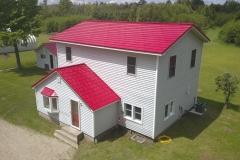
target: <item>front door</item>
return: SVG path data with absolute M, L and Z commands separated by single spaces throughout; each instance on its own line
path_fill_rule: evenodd
M 79 113 L 78 102 L 77 102 L 73 100 L 71 100 L 71 107 L 72 121 L 72 125 L 78 128 L 79 128 Z
M 53 63 L 53 57 L 54 56 L 50 55 L 50 65 L 52 70 L 54 68 Z

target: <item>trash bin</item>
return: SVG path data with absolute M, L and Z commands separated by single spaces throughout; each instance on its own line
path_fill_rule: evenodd
M 195 111 L 200 113 L 204 113 L 205 109 L 205 107 L 206 103 L 202 102 L 198 102 L 196 105 Z

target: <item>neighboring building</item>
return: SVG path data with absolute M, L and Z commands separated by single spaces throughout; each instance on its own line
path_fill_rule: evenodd
M 27 36 L 29 37 L 27 41 L 28 43 L 28 45 L 27 46 L 23 46 L 19 44 L 18 43 L 18 48 L 19 52 L 24 51 L 31 50 L 35 50 L 37 47 L 37 41 L 35 37 L 36 36 L 31 35 Z M 0 53 L 11 53 L 15 52 L 15 48 L 12 46 L 5 46 L 7 47 L 2 46 L 1 48 L 0 46 Z M 21 40 L 20 43 L 23 43 L 23 40 Z
M 193 107 L 197 100 L 199 76 L 202 56 L 203 42 L 210 42 L 209 38 L 203 33 L 192 23 L 161 23 L 127 22 L 91 21 L 85 21 L 52 37 L 49 39 L 57 44 L 58 65 L 59 69 L 56 69 L 32 86 L 35 90 L 38 111 L 67 125 L 72 126 L 83 132 L 93 138 L 114 125 L 119 125 L 153 139 L 155 138 L 181 116 L 185 110 L 188 110 Z M 75 106 L 74 112 L 76 111 L 79 115 L 78 119 L 79 125 L 76 125 L 70 109 Z M 100 104 L 101 107 L 96 109 L 88 102 Z M 84 81 L 78 79 L 83 74 L 87 79 Z M 93 79 L 97 82 L 103 80 L 104 83 L 96 85 Z M 87 72 L 81 66 L 88 68 L 92 73 Z M 43 106 L 47 106 L 49 101 L 52 110 Z M 118 96 L 112 92 L 107 94 L 110 90 L 110 87 Z M 54 108 L 58 110 L 58 113 L 53 113 Z M 83 90 L 79 95 L 78 88 Z M 58 94 L 58 99 L 50 99 L 57 96 Z M 90 76 L 92 80 L 88 82 Z M 78 89 L 74 88 L 75 85 Z
M 53 70 L 53 69 L 58 67 L 57 56 L 57 50 L 56 43 L 54 42 L 50 42 L 48 43 L 44 43 L 39 46 L 36 50 L 37 65 L 40 69 L 41 68 L 48 70 Z

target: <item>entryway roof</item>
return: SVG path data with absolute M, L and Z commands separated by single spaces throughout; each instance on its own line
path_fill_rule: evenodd
M 57 68 L 53 70 L 41 79 L 31 86 L 34 88 L 39 84 L 49 77 L 55 73 L 58 73 L 62 78 L 77 95 L 94 111 L 120 100 L 120 98 L 103 80 L 85 64 L 77 64 L 79 65 L 74 65 L 65 67 Z

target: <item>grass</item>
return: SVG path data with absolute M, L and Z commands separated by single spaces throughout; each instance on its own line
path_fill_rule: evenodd
M 23 67 L 32 66 L 30 65 L 35 65 L 36 63 L 36 52 L 32 50 L 33 51 L 30 51 L 20 52 L 20 56 L 21 62 L 23 66 Z M 6 59 L 1 58 L 1 54 L 0 57 L 0 70 L 4 70 L 5 69 L 17 67 L 16 62 L 15 53 L 9 53 L 10 57 Z M 47 42 L 49 38 L 49 36 L 47 35 L 39 35 L 41 36 L 37 37 L 37 42 L 38 46 L 42 44 L 43 42 Z
M 36 54 L 32 51 L 25 52 L 20 52 L 22 62 L 24 67 L 24 69 L 20 72 L 16 69 L 8 70 L 0 71 L 0 117 L 7 121 L 17 125 L 24 126 L 35 130 L 41 133 L 51 136 L 53 135 L 54 129 L 58 128 L 58 126 L 51 123 L 39 116 L 36 108 L 36 103 L 34 91 L 31 87 L 31 85 L 45 75 L 46 71 L 39 69 L 35 66 L 29 66 L 34 64 L 36 64 Z M 15 67 L 16 62 L 15 61 L 15 57 L 12 56 L 8 59 L 4 59 L 0 58 L 0 69 L 10 68 Z M 38 39 L 38 43 L 41 42 L 46 41 L 46 37 L 42 35 Z
M 224 99 L 221 92 L 215 92 L 216 87 L 214 83 L 215 77 L 222 74 L 227 71 L 240 75 L 240 71 L 238 66 L 240 59 L 240 48 L 233 45 L 227 45 L 218 40 L 217 36 L 219 29 L 209 29 L 206 33 L 212 41 L 204 46 L 201 72 L 199 88 L 201 89 L 198 99 L 207 103 L 207 112 L 202 116 L 198 116 L 187 113 L 183 118 L 168 129 L 165 134 L 171 137 L 174 141 L 170 144 L 164 145 L 158 142 L 154 143 L 148 142 L 144 144 L 139 144 L 130 140 L 130 135 L 116 130 L 105 139 L 95 144 L 91 142 L 81 142 L 78 150 L 73 159 L 185 159 L 197 159 L 201 160 L 209 159 L 213 160 L 218 159 L 239 159 L 240 155 L 239 149 L 240 143 L 239 139 L 240 137 L 240 92 L 232 99 L 229 109 L 223 108 L 224 104 Z M 52 135 L 57 126 L 45 120 L 39 116 L 36 109 L 34 91 L 29 87 L 47 72 L 34 66 L 30 66 L 25 59 L 29 57 L 23 56 L 26 52 L 22 52 L 21 55 L 23 64 L 25 68 L 21 73 L 15 69 L 0 72 L 0 117 L 12 123 L 33 129 L 47 135 Z M 29 62 L 35 63 L 35 55 L 31 58 L 29 58 Z M 2 59 L 0 59 L 0 68 L 6 67 L 2 63 Z M 13 67 L 14 61 L 8 66 Z M 43 37 L 41 36 L 42 41 L 44 41 Z

